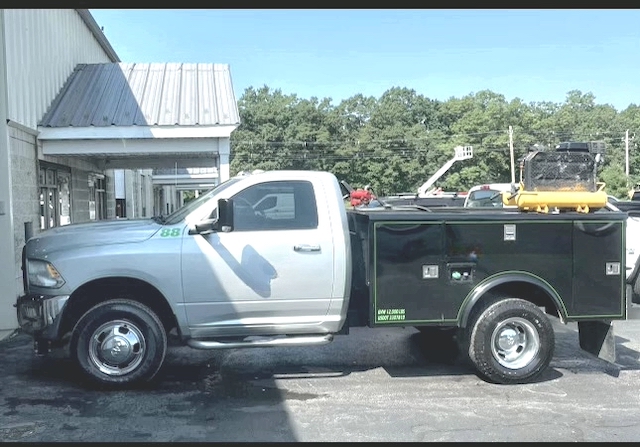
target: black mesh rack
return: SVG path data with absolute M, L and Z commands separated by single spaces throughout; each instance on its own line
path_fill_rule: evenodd
M 537 151 L 529 153 L 521 162 L 521 179 L 524 185 L 524 190 L 531 191 L 580 191 L 593 192 L 597 191 L 597 154 L 604 154 L 604 142 L 566 142 L 558 144 L 555 151 Z

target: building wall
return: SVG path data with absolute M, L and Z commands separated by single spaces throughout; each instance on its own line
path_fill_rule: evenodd
M 15 258 L 15 276 L 18 290 L 21 294 L 23 290 L 20 267 L 22 246 L 25 242 L 25 223 L 30 223 L 33 235 L 37 235 L 40 231 L 40 206 L 38 185 L 40 160 L 70 168 L 71 172 L 71 223 L 89 222 L 89 192 L 88 179 L 90 173 L 103 173 L 95 164 L 78 157 L 58 157 L 42 155 L 41 143 L 36 140 L 35 132 L 9 125 L 8 129 L 9 137 L 9 152 L 11 164 L 12 180 L 13 211 Z M 112 212 L 110 217 L 108 213 L 106 218 L 114 218 L 115 200 L 113 191 L 113 172 L 106 172 L 106 202 L 107 213 Z
M 152 182 L 153 174 L 151 169 L 139 170 L 141 178 L 140 199 L 140 217 L 149 217 L 153 216 L 154 201 L 153 194 L 153 180 Z
M 107 217 L 109 219 L 109 209 L 112 213 L 111 217 L 114 217 L 115 202 L 115 198 L 112 191 L 114 182 L 112 171 L 105 171 L 88 159 L 79 157 L 61 156 L 50 156 L 42 154 L 42 142 L 38 141 L 38 159 L 44 161 L 71 168 L 71 173 L 72 189 L 71 193 L 72 207 L 72 223 L 78 223 L 90 221 L 89 206 L 89 192 L 88 179 L 90 173 L 99 174 L 104 174 L 106 179 Z
M 13 215 L 14 229 L 15 262 L 14 266 L 16 286 L 19 293 L 23 293 L 23 287 L 21 273 L 21 251 L 25 241 L 25 223 L 30 223 L 34 232 L 39 228 L 39 202 L 37 184 L 38 175 L 36 153 L 36 138 L 34 134 L 8 126 L 9 140 L 9 153 L 11 165 L 12 179 Z
M 84 204 L 83 200 L 88 198 L 87 172 L 100 172 L 97 167 L 86 161 L 61 157 L 44 157 L 36 136 L 37 124 L 78 63 L 113 62 L 79 14 L 75 9 L 3 9 L 2 13 L 4 58 L 2 68 L 7 87 L 6 103 L 8 147 L 12 184 L 11 182 L 15 276 L 18 293 L 23 291 L 20 265 L 21 251 L 25 241 L 25 224 L 30 223 L 34 235 L 40 231 L 40 209 L 38 184 L 39 160 L 45 160 L 71 168 L 72 193 L 72 222 L 88 220 L 88 199 Z
M 115 205 L 116 201 L 115 186 L 115 170 L 110 169 L 105 171 L 105 174 L 107 178 L 107 187 L 106 191 L 107 201 L 107 219 L 115 219 Z
M 12 312 L 12 307 L 19 292 L 15 282 L 15 271 L 11 269 L 15 260 L 15 250 L 13 214 L 13 178 L 11 169 L 13 164 L 11 159 L 10 146 L 10 140 L 7 122 L 6 100 L 8 88 L 6 80 L 6 73 L 3 69 L 6 65 L 5 61 L 4 20 L 4 10 L 0 8 L 0 266 L 4 266 L 0 270 L 0 320 L 0 338 L 3 331 L 17 327 L 17 320 L 15 311 Z
M 153 204 L 149 205 L 147 190 L 150 180 L 147 172 L 150 170 L 130 170 L 120 169 L 114 171 L 115 189 L 115 197 L 120 200 L 124 200 L 124 215 L 120 217 L 131 218 L 135 218 L 148 217 L 152 216 Z
M 126 218 L 136 218 L 149 217 L 153 216 L 153 197 L 152 170 L 124 170 L 125 186 L 126 214 Z
M 78 63 L 100 63 L 112 61 L 75 9 L 5 9 L 4 14 L 6 49 L 6 62 L 8 93 L 8 119 L 34 129 Z

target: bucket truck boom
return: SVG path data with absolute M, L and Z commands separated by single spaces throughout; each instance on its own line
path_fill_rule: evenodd
M 430 189 L 435 182 L 450 169 L 453 164 L 457 161 L 469 159 L 473 157 L 473 150 L 472 146 L 457 146 L 454 150 L 454 157 L 446 162 L 437 172 L 418 188 L 418 197 L 428 197 L 429 195 Z

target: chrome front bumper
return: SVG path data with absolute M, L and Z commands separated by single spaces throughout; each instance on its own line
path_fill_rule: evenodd
M 60 316 L 69 298 L 69 295 L 53 296 L 34 295 L 30 294 L 18 298 L 16 305 L 18 322 L 22 330 L 29 334 L 38 336 L 47 339 L 53 339 L 57 338 L 58 327 L 60 323 Z

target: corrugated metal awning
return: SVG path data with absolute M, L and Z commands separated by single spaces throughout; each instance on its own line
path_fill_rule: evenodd
M 241 124 L 228 64 L 146 63 L 142 64 L 124 63 L 78 64 L 38 126 L 38 139 L 42 141 L 43 155 L 77 156 L 92 160 L 106 168 L 162 167 L 179 166 L 213 166 L 220 155 L 228 157 L 230 134 Z
M 233 90 L 228 64 L 198 63 L 103 63 L 78 65 L 39 124 L 39 128 L 67 128 L 149 126 L 237 126 L 240 122 L 236 99 Z

